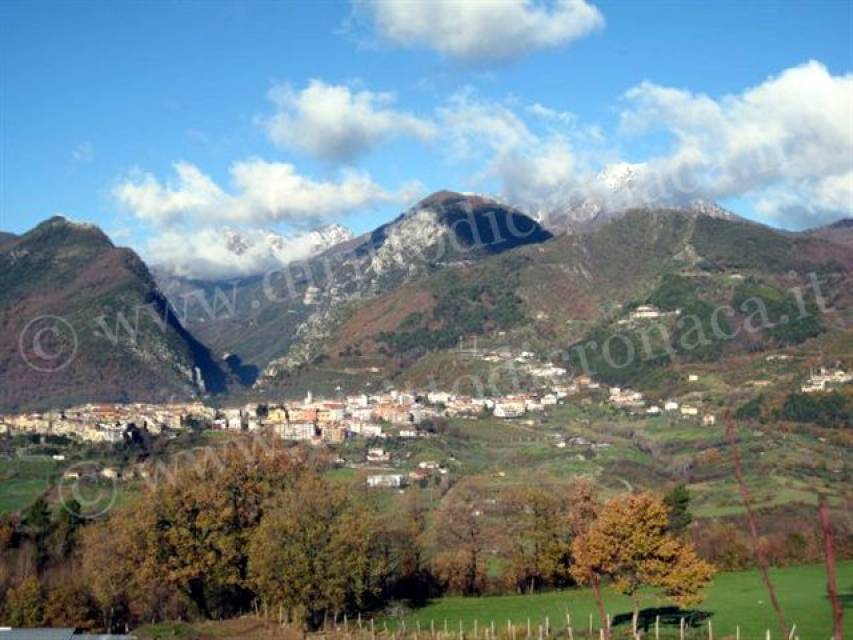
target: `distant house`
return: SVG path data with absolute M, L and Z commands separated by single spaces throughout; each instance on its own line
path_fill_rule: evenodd
M 401 474 L 375 474 L 367 477 L 367 485 L 371 488 L 403 488 L 407 483 L 406 477 Z
M 829 385 L 836 385 L 845 384 L 853 381 L 853 374 L 848 373 L 840 369 L 837 369 L 829 371 L 822 367 L 818 372 L 812 372 L 808 380 L 801 388 L 802 393 L 813 393 L 826 391 Z
M 371 437 L 380 438 L 384 437 L 382 426 L 376 424 L 356 422 L 351 422 L 348 427 L 350 432 L 363 437 Z
M 302 441 L 311 440 L 316 437 L 317 433 L 316 428 L 313 422 L 289 422 L 278 427 L 277 431 L 282 439 Z
M 367 462 L 386 462 L 390 461 L 390 454 L 381 448 L 369 448 L 367 454 Z
M 427 395 L 427 399 L 430 404 L 442 404 L 447 405 L 453 400 L 454 396 L 447 392 L 440 391 L 436 392 L 429 392 Z
M 499 402 L 495 404 L 494 411 L 494 416 L 500 418 L 515 418 L 523 416 L 526 410 L 524 403 L 518 402 Z
M 639 305 L 630 315 L 631 319 L 653 319 L 660 318 L 663 314 L 656 307 L 649 305 Z

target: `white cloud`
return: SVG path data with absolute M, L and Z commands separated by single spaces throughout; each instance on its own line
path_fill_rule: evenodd
M 204 279 L 219 279 L 254 275 L 279 269 L 288 264 L 309 258 L 330 245 L 318 231 L 311 231 L 284 236 L 260 229 L 239 229 L 203 227 L 190 230 L 166 229 L 149 241 L 145 257 L 152 263 L 166 268 L 173 274 L 184 277 Z
M 292 164 L 269 162 L 259 159 L 251 159 L 233 164 L 229 170 L 235 190 L 227 192 L 191 163 L 176 163 L 174 167 L 177 180 L 163 183 L 151 174 L 136 172 L 113 187 L 113 196 L 137 217 L 157 225 L 163 225 L 187 216 L 207 221 L 254 223 L 266 223 L 279 221 L 312 222 L 366 208 L 381 202 L 404 199 L 411 195 L 411 185 L 404 185 L 399 193 L 388 192 L 374 182 L 365 171 L 342 171 L 337 181 L 318 181 L 299 175 Z
M 280 146 L 302 150 L 324 160 L 338 162 L 350 162 L 389 138 L 401 136 L 413 137 L 420 140 L 428 140 L 435 135 L 435 127 L 431 122 L 393 108 L 394 96 L 389 93 L 377 93 L 366 90 L 354 91 L 347 86 L 327 84 L 319 80 L 313 80 L 300 92 L 287 85 L 276 87 L 270 93 L 270 97 L 280 110 L 274 115 L 262 122 L 271 140 Z
M 557 204 L 555 200 L 567 197 L 577 188 L 581 177 L 576 157 L 565 138 L 555 136 L 538 142 L 534 146 L 523 149 L 517 149 L 498 158 L 494 164 L 492 172 L 500 182 L 503 195 L 509 201 L 525 208 L 535 210 Z
M 812 224 L 843 215 L 851 215 L 851 166 L 853 159 L 853 74 L 833 76 L 821 63 L 813 61 L 790 69 L 738 94 L 715 99 L 704 95 L 645 82 L 629 90 L 626 95 L 629 105 L 622 115 L 622 132 L 636 135 L 658 130 L 670 133 L 675 141 L 670 151 L 648 161 L 648 178 L 656 183 L 653 188 L 668 190 L 671 196 L 699 196 L 708 198 L 745 197 L 752 200 L 763 214 L 781 223 L 797 226 Z
M 534 142 L 535 137 L 522 118 L 506 105 L 496 102 L 478 98 L 472 89 L 465 89 L 454 94 L 449 98 L 446 104 L 437 110 L 441 128 L 449 144 L 451 152 L 455 158 L 464 160 L 471 159 L 478 155 L 502 154 Z
M 599 144 L 598 133 L 591 135 L 588 128 L 579 126 L 578 119 L 571 114 L 537 104 L 519 107 L 518 113 L 511 102 L 498 102 L 478 97 L 471 89 L 454 94 L 438 112 L 438 118 L 453 160 L 478 164 L 479 171 L 473 178 L 474 182 L 495 181 L 501 196 L 511 203 L 524 209 L 535 211 L 570 197 L 589 173 L 587 151 L 577 152 L 576 143 L 584 143 L 589 150 Z M 527 113 L 546 123 L 544 130 L 525 120 L 519 113 Z
M 474 181 L 495 180 L 500 193 L 510 202 L 531 211 L 584 207 L 590 211 L 650 204 L 685 205 L 700 200 L 743 199 L 768 221 L 787 227 L 812 226 L 853 214 L 853 74 L 833 75 L 819 62 L 811 62 L 789 69 L 739 93 L 718 98 L 643 81 L 626 93 L 619 129 L 609 136 L 567 111 L 538 103 L 525 105 L 509 100 L 498 102 L 480 98 L 470 88 L 454 95 L 436 113 L 452 159 L 479 164 Z M 660 133 L 670 136 L 671 144 L 642 162 L 629 163 L 621 149 L 637 142 L 656 141 Z
M 122 205 L 126 207 L 138 218 L 157 224 L 165 223 L 184 214 L 209 212 L 215 209 L 225 209 L 230 198 L 218 187 L 212 179 L 205 175 L 194 165 L 183 162 L 178 162 L 173 165 L 178 180 L 163 184 L 151 174 L 135 171 L 127 178 L 114 186 L 113 195 Z
M 510 61 L 540 49 L 562 46 L 603 27 L 604 19 L 600 11 L 585 0 L 479 0 L 468 2 L 456 0 L 431 0 L 404 2 L 397 0 L 355 0 L 356 9 L 367 13 L 381 38 L 402 46 L 427 46 L 446 56 L 470 63 L 497 63 Z

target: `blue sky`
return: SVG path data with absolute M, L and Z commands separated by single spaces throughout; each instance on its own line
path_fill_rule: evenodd
M 203 224 L 272 228 L 285 233 L 336 220 L 362 232 L 400 212 L 416 195 L 442 188 L 491 192 L 532 210 L 551 207 L 580 190 L 608 164 L 651 163 L 658 177 L 689 156 L 698 196 L 720 200 L 741 214 L 794 229 L 850 215 L 850 136 L 853 3 L 843 1 L 667 2 L 556 0 L 534 2 L 483 0 L 520 18 L 483 28 L 495 11 L 455 13 L 460 5 L 440 1 L 424 16 L 381 0 L 351 2 L 7 2 L 0 4 L 0 229 L 22 232 L 55 213 L 96 223 L 142 252 L 163 232 L 185 233 Z M 764 145 L 777 145 L 785 168 L 765 168 L 760 178 L 743 172 L 739 144 L 766 126 L 777 138 L 757 140 L 747 152 L 763 153 Z M 335 93 L 344 100 L 346 131 L 328 133 L 329 113 L 315 110 Z M 284 191 L 266 193 L 264 180 L 279 176 L 283 165 L 294 183 Z M 530 11 L 557 12 L 548 23 L 563 28 L 546 37 Z M 199 181 L 184 185 L 174 171 L 176 161 L 194 167 Z M 531 29 L 515 31 L 505 25 L 531 17 Z M 463 38 L 484 28 L 476 43 Z M 278 134 L 272 119 L 283 113 Z M 340 192 L 342 205 L 328 204 Z

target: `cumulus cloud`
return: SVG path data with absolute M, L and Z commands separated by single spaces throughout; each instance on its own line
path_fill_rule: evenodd
M 452 96 L 438 111 L 438 118 L 453 159 L 478 164 L 480 169 L 472 179 L 476 182 L 495 181 L 501 196 L 509 202 L 524 209 L 535 211 L 550 203 L 568 198 L 589 176 L 588 150 L 599 144 L 598 133 L 591 134 L 588 128 L 581 125 L 573 114 L 536 104 L 524 106 L 481 98 L 469 88 Z M 525 112 L 546 123 L 545 129 L 522 117 Z M 579 152 L 576 147 L 579 143 L 587 146 L 586 150 Z
M 341 172 L 338 180 L 330 181 L 314 180 L 299 174 L 293 165 L 254 158 L 233 164 L 229 170 L 234 189 L 226 191 L 194 165 L 182 161 L 174 165 L 175 179 L 164 182 L 149 173 L 136 172 L 116 184 L 113 189 L 113 196 L 136 217 L 156 225 L 163 225 L 187 217 L 219 222 L 263 223 L 287 221 L 293 223 L 310 223 L 369 207 L 378 203 L 404 199 L 411 196 L 412 185 L 406 185 L 396 193 L 388 192 L 374 182 L 366 172 L 350 170 Z
M 310 231 L 284 236 L 266 230 L 249 228 L 236 229 L 228 228 L 202 227 L 191 231 L 171 229 L 164 230 L 149 241 L 146 251 L 146 258 L 152 263 L 158 265 L 179 276 L 200 279 L 221 279 L 259 274 L 279 269 L 288 264 L 309 258 L 330 245 L 329 238 L 346 239 L 346 229 L 337 226 L 339 233 L 334 235 L 321 231 Z
M 602 210 L 650 204 L 692 205 L 734 198 L 743 199 L 769 222 L 792 228 L 815 226 L 853 213 L 853 74 L 832 75 L 823 64 L 813 61 L 789 69 L 739 93 L 716 97 L 644 81 L 624 94 L 619 128 L 606 135 L 597 125 L 586 123 L 572 113 L 551 105 L 485 100 L 469 89 L 453 95 L 435 115 L 454 159 L 480 163 L 475 181 L 494 180 L 503 198 L 530 211 L 584 207 L 590 215 Z M 671 142 L 642 162 L 629 162 L 620 150 L 638 141 L 658 143 L 661 134 Z
M 270 139 L 280 146 L 304 151 L 320 159 L 335 162 L 351 162 L 389 138 L 404 136 L 424 140 L 433 138 L 437 130 L 431 122 L 406 112 L 394 109 L 394 95 L 389 93 L 378 93 L 366 90 L 354 91 L 347 86 L 327 84 L 319 80 L 312 80 L 303 90 L 297 91 L 288 85 L 277 86 L 268 95 L 278 108 L 277 114 L 262 121 Z
M 472 89 L 468 88 L 453 94 L 444 105 L 437 110 L 442 129 L 449 144 L 452 155 L 457 159 L 465 160 L 474 158 L 478 154 L 501 154 L 533 142 L 535 137 L 522 118 L 509 107 L 498 102 L 479 98 Z
M 648 161 L 647 188 L 668 190 L 670 195 L 686 197 L 697 195 L 708 198 L 745 197 L 751 199 L 765 216 L 791 226 L 809 225 L 851 213 L 851 150 L 853 146 L 853 74 L 833 75 L 820 63 L 813 61 L 790 69 L 738 94 L 715 99 L 705 95 L 644 82 L 625 93 L 628 106 L 622 114 L 621 127 L 624 133 L 636 135 L 662 130 L 672 135 L 673 145 L 667 152 Z
M 456 0 L 435 0 L 419 2 L 401 2 L 397 0 L 355 0 L 356 9 L 368 15 L 381 38 L 400 46 L 427 46 L 446 56 L 468 63 L 501 63 L 516 59 L 537 50 L 565 45 L 604 27 L 604 18 L 600 11 L 586 0 L 478 0 L 474 2 L 460 2 Z

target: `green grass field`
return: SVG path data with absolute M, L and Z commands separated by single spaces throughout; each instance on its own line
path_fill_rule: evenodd
M 565 632 L 567 612 L 571 614 L 576 637 L 587 637 L 590 612 L 597 631 L 598 623 L 594 600 L 591 592 L 585 588 L 531 595 L 501 596 L 476 598 L 446 597 L 398 618 L 388 618 L 389 628 L 400 628 L 404 620 L 408 629 L 414 629 L 419 622 L 422 629 L 428 629 L 432 620 L 437 628 L 443 628 L 445 618 L 450 630 L 458 630 L 460 621 L 467 632 L 472 632 L 476 619 L 480 630 L 494 622 L 497 628 L 506 628 L 507 620 L 520 627 L 526 627 L 528 617 L 535 634 L 548 616 L 552 629 Z M 767 628 L 776 639 L 780 634 L 763 585 L 756 571 L 719 574 L 707 594 L 706 600 L 695 609 L 710 615 L 715 638 L 734 637 L 739 624 L 743 640 L 764 640 Z M 797 625 L 796 635 L 803 640 L 826 640 L 831 634 L 830 608 L 826 597 L 824 568 L 820 564 L 772 570 L 772 575 L 785 614 L 789 622 Z M 850 610 L 853 599 L 853 561 L 839 565 L 839 586 L 847 613 L 845 628 L 846 635 L 853 633 L 853 614 Z M 617 629 L 629 627 L 630 604 L 628 598 L 607 590 L 605 600 L 608 612 L 613 616 Z M 672 637 L 673 630 L 677 636 L 679 615 L 662 617 L 662 635 Z M 650 593 L 643 597 L 642 608 L 649 609 L 670 606 L 665 600 Z M 691 631 L 688 637 L 707 638 L 707 622 Z
M 38 456 L 7 459 L 0 460 L 0 514 L 15 512 L 25 508 L 50 487 L 52 474 L 57 471 L 57 463 L 48 457 Z
M 402 631 L 404 621 L 407 635 L 397 635 L 402 640 L 415 637 L 413 633 L 420 623 L 421 638 L 428 638 L 431 623 L 436 632 L 442 632 L 446 621 L 448 631 L 455 637 L 461 625 L 468 639 L 472 639 L 476 620 L 480 638 L 493 621 L 498 637 L 506 638 L 507 621 L 511 619 L 518 640 L 525 640 L 528 618 L 531 626 L 531 637 L 536 639 L 547 616 L 552 637 L 567 640 L 567 613 L 571 615 L 574 639 L 585 640 L 589 639 L 589 615 L 593 614 L 593 640 L 599 639 L 598 620 L 591 591 L 584 589 L 530 595 L 473 598 L 451 597 L 443 598 L 405 615 L 376 620 L 377 638 L 387 637 L 382 632 L 387 624 L 389 633 Z M 713 637 L 722 640 L 735 638 L 738 625 L 742 640 L 765 640 L 768 628 L 773 639 L 781 636 L 758 574 L 753 571 L 718 575 L 703 604 L 695 609 L 704 619 L 685 633 L 687 640 L 707 640 L 709 618 L 712 624 Z M 831 629 L 829 606 L 825 596 L 825 575 L 822 565 L 812 565 L 773 570 L 772 575 L 788 622 L 796 624 L 795 635 L 802 640 L 829 640 Z M 174 638 L 198 640 L 228 639 L 233 640 L 292 640 L 302 634 L 248 616 L 238 619 L 194 624 L 184 623 L 163 623 L 139 627 L 133 633 L 144 640 Z M 606 609 L 614 617 L 614 639 L 630 637 L 630 606 L 627 599 L 608 590 L 605 594 Z M 853 593 L 853 561 L 839 565 L 839 585 L 846 608 L 845 635 L 853 633 L 850 604 Z M 667 640 L 678 638 L 680 611 L 661 614 L 660 638 Z M 645 637 L 654 639 L 654 609 L 670 605 L 650 594 L 641 602 L 649 622 L 649 630 Z M 335 634 L 326 632 L 325 637 L 368 640 L 370 633 Z M 356 630 L 352 620 L 349 631 Z

